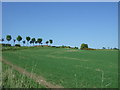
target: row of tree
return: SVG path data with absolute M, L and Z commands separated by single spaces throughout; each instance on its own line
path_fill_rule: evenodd
M 43 42 L 42 44 L 43 39 L 41 38 L 37 38 L 39 39 L 32 38 L 28 36 L 27 38 L 26 36 L 26 41 L 24 40 L 21 42 L 23 42 L 23 46 L 26 42 L 27 41 L 27 45 L 28 47 L 28 43 L 32 44 L 35 45 L 33 44 L 38 44 L 39 42 L 39 46 L 41 44 L 42 46 Z M 13 39 L 14 44 L 15 46 L 16 39 L 19 43 L 19 45 L 21 40 L 23 39 L 22 38 L 19 34 L 18 37 L 15 39 Z M 10 40 L 11 41 L 12 40 L 12 36 L 10 35 L 7 35 L 6 38 L 7 42 L 8 40 L 8 45 Z M 49 40 L 45 42 L 48 46 L 49 42 L 51 45 L 53 42 L 53 40 L 49 39 L 51 40 Z M 4 39 L 4 38 L 2 38 L 1 40 L 3 43 Z
M 102 47 L 102 49 L 117 49 L 115 50 L 119 49 L 115 47 L 113 48 L 107 47 L 109 48 Z

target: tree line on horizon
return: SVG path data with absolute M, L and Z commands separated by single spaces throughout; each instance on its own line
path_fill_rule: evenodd
M 24 47 L 25 43 L 27 43 L 27 46 L 28 46 L 28 44 L 33 44 L 34 47 L 34 44 L 39 44 L 39 45 L 42 45 L 43 44 L 42 41 L 44 40 L 42 38 L 37 38 L 36 40 L 35 38 L 32 38 L 29 36 L 26 37 L 26 41 L 25 40 L 23 40 L 23 38 L 19 34 L 18 37 L 16 39 L 13 39 L 13 43 L 14 43 L 14 45 L 13 46 L 22 46 L 20 45 L 20 41 L 22 41 Z M 10 46 L 11 44 L 9 44 L 9 41 L 11 41 L 12 40 L 12 36 L 11 35 L 6 35 L 6 39 L 8 41 L 8 46 Z M 53 43 L 53 40 L 52 40 L 51 39 L 45 42 L 48 45 L 49 43 L 52 44 Z M 4 38 L 1 39 L 2 42 L 6 40 Z M 19 42 L 19 44 L 15 44 L 16 40 Z M 23 41 L 22 40 L 23 40 Z M 26 42 L 27 41 L 27 42 Z
M 16 39 L 13 39 L 13 46 L 22 46 L 20 45 L 20 41 L 22 41 L 24 47 L 26 43 L 27 44 L 26 46 L 28 46 L 28 44 L 33 44 L 34 47 L 34 44 L 38 44 L 42 46 L 43 43 L 42 42 L 44 40 L 42 38 L 37 38 L 36 40 L 35 38 L 32 38 L 29 36 L 26 37 L 26 41 L 25 40 L 23 40 L 23 38 L 19 34 L 18 37 Z M 83 43 L 83 44 L 81 44 L 80 48 L 81 50 L 95 50 L 96 49 L 88 48 L 88 44 L 85 44 Z M 6 35 L 6 39 L 8 41 L 8 44 L 3 44 L 3 46 L 11 46 L 11 44 L 9 44 L 9 41 L 11 41 L 12 40 L 12 36 L 11 35 Z M 45 43 L 46 43 L 47 46 L 49 43 L 52 44 L 53 43 L 53 40 L 50 39 L 50 40 L 46 41 Z M 60 46 L 64 48 L 73 48 L 69 46 Z M 0 41 L 4 42 L 6 40 L 4 38 L 0 39 Z M 116 49 L 117 50 L 118 48 L 110 48 L 108 47 L 108 49 Z M 18 41 L 18 44 L 15 44 L 16 40 Z M 102 47 L 102 49 L 107 49 L 107 48 L 104 47 Z M 78 47 L 75 47 L 76 49 L 78 49 Z M 26 42 L 26 41 L 28 41 Z M 23 41 L 22 40 L 23 40 Z

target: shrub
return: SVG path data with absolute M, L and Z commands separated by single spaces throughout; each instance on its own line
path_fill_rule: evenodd
M 2 44 L 3 47 L 7 45 L 6 44 Z
M 4 46 L 11 46 L 11 44 L 7 44 Z
M 83 44 L 85 43 L 81 44 L 81 45 L 80 49 L 84 49 L 88 48 L 88 44 Z
M 63 45 L 60 47 L 65 48 L 65 46 Z
M 118 48 L 113 48 L 114 50 L 118 50 Z
M 15 44 L 15 46 L 20 47 L 22 45 L 18 44 Z
M 66 46 L 63 45 L 59 47 L 63 48 L 72 48 L 70 46 Z
M 10 44 L 2 44 L 3 47 L 10 47 L 12 45 Z
M 102 49 L 106 49 L 104 46 Z
M 53 46 L 51 47 L 55 47 L 57 46 Z
M 78 49 L 78 47 L 75 47 L 75 49 Z

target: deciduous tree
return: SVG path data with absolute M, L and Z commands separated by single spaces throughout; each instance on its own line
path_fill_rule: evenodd
M 23 42 L 23 47 L 25 43 L 25 39 Z
M 42 38 L 38 38 L 37 41 L 40 45 L 42 42 Z
M 6 38 L 6 39 L 8 42 L 9 44 L 9 42 L 12 38 L 11 35 L 7 35 Z
M 54 41 L 50 39 L 49 41 L 51 45 L 53 42 Z
M 29 40 L 30 42 L 30 37 L 28 37 L 30 36 L 26 37 L 27 43 L 27 47 L 28 45 Z
M 34 47 L 34 44 L 36 40 L 37 39 L 33 38 L 31 40 L 33 44 Z
M 83 44 L 85 43 L 81 44 L 81 45 L 80 49 L 84 49 L 88 48 L 88 44 Z
M 19 35 L 18 34 L 17 40 L 19 43 L 20 45 L 20 41 L 22 40 L 22 37 Z
M 46 41 L 47 46 L 49 42 L 50 41 Z

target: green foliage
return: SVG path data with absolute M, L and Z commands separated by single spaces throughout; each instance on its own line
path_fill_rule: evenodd
M 71 48 L 73 47 L 67 46 L 61 45 L 63 46 L 59 46 L 59 48 Z
M 46 41 L 47 46 L 49 42 L 50 41 Z
M 22 39 L 23 38 L 19 35 L 18 34 L 17 40 L 20 42 Z
M 35 41 L 35 44 L 39 43 L 37 42 L 39 41 Z
M 60 46 L 51 46 L 54 48 L 60 48 Z
M 6 38 L 7 41 L 10 41 L 12 39 L 11 35 L 7 35 Z
M 54 41 L 50 39 L 49 41 L 51 45 L 53 42 Z
M 120 50 L 117 48 L 112 48 L 115 50 Z
M 42 38 L 38 38 L 37 41 L 40 45 L 42 42 Z
M 2 41 L 3 43 L 4 39 L 3 37 L 1 41 Z
M 36 39 L 34 38 L 31 39 L 28 35 L 26 38 L 27 42 L 27 46 L 28 44 L 29 40 L 31 45 L 32 42 L 34 46 L 34 43 L 38 44 L 36 43 L 38 43 L 42 45 L 43 44 L 42 41 L 43 41 L 42 38 L 38 38 L 36 42 Z M 22 38 L 19 34 L 18 36 L 15 41 L 15 38 L 14 40 L 13 38 L 14 45 L 12 46 L 15 46 L 15 42 L 17 40 L 19 43 L 20 45 L 20 40 L 21 42 Z M 7 35 L 6 38 L 8 42 L 9 44 L 9 42 L 12 38 L 11 35 Z M 48 46 L 48 43 L 52 44 L 53 42 L 53 40 L 49 39 L 51 40 L 45 42 Z M 0 41 L 2 41 L 3 43 L 4 39 L 2 39 L 4 38 L 0 39 Z M 23 43 L 23 47 L 25 43 L 25 42 L 24 40 Z M 31 40 L 32 41 L 30 41 L 30 40 Z
M 81 45 L 80 49 L 84 49 L 88 48 L 88 44 L 83 44 L 85 43 L 81 44 Z
M 65 46 L 63 45 L 60 47 L 65 48 Z
M 33 38 L 31 40 L 33 44 L 34 46 L 34 44 L 36 40 L 37 39 Z
M 15 43 L 15 41 L 17 40 L 13 39 L 14 43 Z
M 75 47 L 75 49 L 78 49 L 78 47 Z
M 6 44 L 6 46 L 11 46 L 11 44 Z
M 104 47 L 102 47 L 102 49 L 107 49 Z
M 26 39 L 29 43 L 30 40 L 30 37 L 28 37 L 30 36 L 26 37 Z
M 34 41 L 30 41 L 30 44 L 34 43 L 32 42 Z
M 34 39 L 33 37 L 31 41 L 34 43 L 36 41 L 35 37 Z
M 20 47 L 22 45 L 18 44 L 15 44 L 15 46 Z
M 15 43 L 15 41 L 17 40 L 13 39 L 14 45 Z
M 27 44 L 28 46 L 28 42 L 29 42 L 31 38 L 28 36 L 27 38 L 26 36 Z
M 2 46 L 3 47 L 7 45 L 3 43 Z
M 2 44 L 3 47 L 10 47 L 12 45 L 10 44 Z
M 23 44 L 25 44 L 25 41 L 23 41 Z

